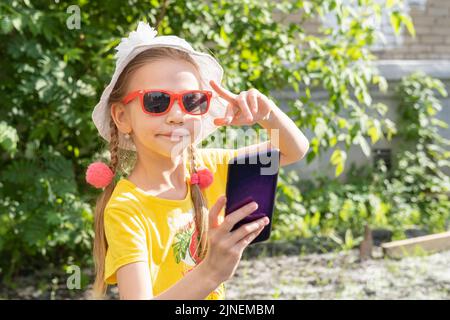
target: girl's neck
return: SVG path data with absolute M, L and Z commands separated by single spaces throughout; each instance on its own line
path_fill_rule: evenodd
M 172 158 L 152 152 L 149 152 L 144 155 L 142 153 L 138 153 L 136 164 L 128 179 L 145 191 L 152 191 L 157 194 L 161 192 L 163 193 L 172 190 L 185 190 L 186 186 L 186 170 L 184 164 L 182 155 Z

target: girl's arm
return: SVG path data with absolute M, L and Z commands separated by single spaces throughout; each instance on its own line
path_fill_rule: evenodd
M 153 297 L 149 266 L 147 262 L 136 262 L 125 265 L 117 270 L 117 277 L 120 299 L 125 300 L 131 299 L 132 300 L 149 299 L 172 300 L 188 299 L 200 300 L 206 298 L 211 292 L 217 288 L 220 283 L 214 280 L 213 276 L 205 266 L 201 263 L 171 287 L 162 293 L 155 297 Z
M 210 82 L 213 89 L 223 98 L 229 102 L 224 118 L 218 118 L 214 121 L 216 125 L 238 125 L 236 126 L 259 124 L 267 131 L 271 140 L 238 149 L 238 155 L 242 154 L 274 147 L 280 150 L 280 165 L 283 166 L 296 162 L 302 159 L 309 148 L 309 142 L 302 132 L 290 118 L 271 100 L 266 96 L 253 88 L 247 91 L 243 91 L 237 96 L 213 81 Z
M 280 150 L 280 166 L 288 165 L 296 162 L 302 159 L 309 149 L 309 143 L 307 139 L 300 129 L 296 125 L 283 111 L 274 104 L 273 105 L 270 114 L 267 119 L 258 121 L 261 126 L 268 131 L 269 136 L 269 140 L 261 143 L 245 147 L 238 149 L 238 154 L 242 154 L 246 152 L 251 152 L 260 150 L 264 150 L 267 148 L 276 148 Z

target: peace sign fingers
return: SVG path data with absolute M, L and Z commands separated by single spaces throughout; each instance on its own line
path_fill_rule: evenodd
M 249 124 L 253 120 L 253 116 L 247 103 L 246 98 L 246 91 L 242 92 L 238 95 L 234 94 L 228 90 L 222 87 L 213 80 L 211 80 L 210 84 L 214 90 L 218 93 L 220 97 L 224 98 L 230 104 L 228 104 L 224 118 L 216 118 L 213 122 L 217 125 L 238 125 Z
M 222 87 L 213 80 L 212 80 L 209 82 L 213 89 L 218 93 L 220 97 L 224 98 L 226 100 L 231 103 L 236 103 L 236 99 L 237 95 L 234 94 L 226 89 Z

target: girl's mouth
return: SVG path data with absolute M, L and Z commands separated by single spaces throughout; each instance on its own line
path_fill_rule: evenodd
M 162 134 L 158 134 L 155 136 L 159 137 L 164 138 L 164 139 L 176 142 L 177 141 L 181 141 L 181 140 L 189 137 L 189 134 L 184 132 L 171 132 L 173 133 Z

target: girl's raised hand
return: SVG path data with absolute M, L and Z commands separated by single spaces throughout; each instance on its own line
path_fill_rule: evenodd
M 261 93 L 257 89 L 251 88 L 250 90 L 241 92 L 237 95 L 224 88 L 213 80 L 209 81 L 211 86 L 218 95 L 224 99 L 229 103 L 225 114 L 224 118 L 216 118 L 214 121 L 215 125 L 235 125 L 239 126 L 244 125 L 253 125 L 259 121 L 268 119 L 274 104 L 268 97 Z
M 236 223 L 256 210 L 257 206 L 255 202 L 250 203 L 238 209 L 225 217 L 221 224 L 219 218 L 219 214 L 225 203 L 225 197 L 221 196 L 210 210 L 209 217 L 209 228 L 208 232 L 209 242 L 209 248 L 205 257 L 202 262 L 216 283 L 220 283 L 231 278 L 235 271 L 241 258 L 243 251 L 258 235 L 269 222 L 269 218 L 265 217 L 245 224 L 230 233 L 232 228 Z

